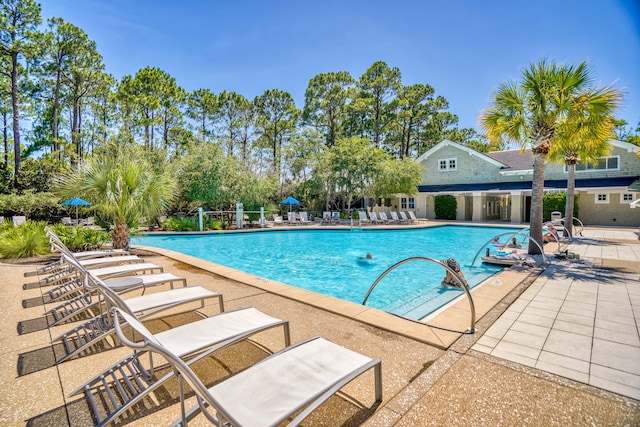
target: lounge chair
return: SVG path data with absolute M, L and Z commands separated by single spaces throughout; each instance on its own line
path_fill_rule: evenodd
M 381 211 L 381 212 L 378 213 L 380 220 L 383 224 L 387 224 L 390 222 L 386 215 L 386 213 Z
M 415 222 L 419 221 L 414 212 L 412 211 L 407 211 L 409 216 L 409 218 L 411 222 Z
M 409 220 L 405 212 L 403 211 L 399 211 L 400 219 L 401 222 L 404 223 L 409 223 Z
M 372 211 L 370 212 L 369 213 L 369 217 L 372 224 L 377 224 L 380 222 L 378 218 L 376 213 Z
M 17 227 L 21 225 L 26 223 L 26 217 L 24 216 L 14 216 L 13 215 L 12 220 L 14 227 Z
M 332 211 L 331 222 L 339 225 L 340 223 L 340 212 L 338 211 Z
M 364 225 L 372 223 L 370 222 L 372 221 L 368 218 L 367 217 L 367 213 L 364 211 L 358 211 L 359 219 L 359 225 Z
M 64 225 L 68 226 L 72 226 L 73 224 L 72 218 L 70 217 L 62 217 L 61 219 L 61 223 Z
M 396 223 L 401 223 L 401 221 L 398 216 L 396 211 L 391 211 L 390 214 L 393 222 Z
M 176 371 L 172 370 L 157 380 L 154 375 L 152 355 L 155 349 L 146 345 L 147 341 L 167 351 L 191 372 L 189 366 L 216 351 L 243 340 L 263 331 L 282 326 L 284 335 L 284 346 L 290 345 L 289 323 L 286 321 L 269 316 L 251 307 L 223 313 L 198 321 L 180 326 L 154 335 L 125 307 L 115 307 L 113 311 L 115 329 L 119 338 L 124 337 L 120 324 L 122 318 L 145 340 L 143 344 L 131 342 L 129 338 L 124 338 L 124 343 L 136 351 L 132 354 L 106 369 L 72 392 L 71 396 L 84 392 L 97 419 L 99 426 L 105 425 L 146 397 L 174 376 Z M 106 394 L 108 413 L 104 414 L 99 411 L 94 392 Z M 141 358 L 148 351 L 151 369 L 147 370 L 143 366 Z
M 56 360 L 56 363 L 60 363 L 76 355 L 110 336 L 114 330 L 109 308 L 115 306 L 125 309 L 141 318 L 145 318 L 177 306 L 200 301 L 200 306 L 204 307 L 204 299 L 217 298 L 221 312 L 225 310 L 222 294 L 212 292 L 200 286 L 184 287 L 126 299 L 122 299 L 113 289 L 89 273 L 83 276 L 84 285 L 88 289 L 84 299 L 80 299 L 85 305 L 78 305 L 75 311 L 65 312 L 60 311 L 52 312 L 57 324 L 61 322 L 57 321 L 56 315 L 62 315 L 59 320 L 65 320 L 76 316 L 81 312 L 88 312 L 93 315 L 89 320 L 64 332 L 51 340 L 52 343 L 61 342 L 66 353 Z
M 169 362 L 178 373 L 180 382 L 185 381 L 197 395 L 198 404 L 189 410 L 173 424 L 186 426 L 187 422 L 202 411 L 209 421 L 217 425 L 252 426 L 273 426 L 278 425 L 293 415 L 298 414 L 287 426 L 297 426 L 318 407 L 351 381 L 370 369 L 374 369 L 376 402 L 382 401 L 381 364 L 380 360 L 370 358 L 335 344 L 320 337 L 316 337 L 286 348 L 239 373 L 208 389 L 178 353 L 149 332 L 131 316 L 114 309 L 115 326 L 118 337 L 124 344 L 138 351 L 146 351 L 158 353 Z M 144 338 L 142 343 L 131 342 L 124 334 L 118 320 L 120 315 Z M 207 405 L 216 410 L 215 417 L 207 411 Z M 185 398 L 182 390 L 180 403 L 184 406 Z
M 305 211 L 299 213 L 299 221 L 301 225 L 306 225 L 311 224 L 311 222 L 308 218 L 308 213 Z
M 295 225 L 300 224 L 297 219 L 296 213 L 294 212 L 288 212 L 287 215 L 287 220 L 288 224 L 293 225 Z
M 329 211 L 324 211 L 323 213 L 321 222 L 322 224 L 327 223 L 331 224 L 331 212 Z
M 183 287 L 187 287 L 186 278 L 176 276 L 171 273 L 166 272 L 162 273 L 137 275 L 112 279 L 104 281 L 105 285 L 117 292 L 124 292 L 142 288 L 144 293 L 146 288 L 165 284 L 169 284 L 172 290 L 176 283 L 181 283 Z M 67 299 L 81 293 L 86 291 L 81 277 L 77 277 L 43 293 L 48 297 L 47 303 L 51 303 L 63 299 Z

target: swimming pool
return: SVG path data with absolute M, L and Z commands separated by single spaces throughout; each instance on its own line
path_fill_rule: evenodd
M 133 238 L 133 244 L 169 249 L 270 279 L 360 304 L 372 283 L 390 266 L 409 257 L 422 256 L 440 260 L 454 256 L 460 263 L 471 288 L 502 269 L 496 266 L 470 265 L 479 248 L 494 236 L 509 230 L 502 227 L 455 226 L 451 225 L 416 229 L 307 229 L 241 233 L 225 233 L 190 235 L 150 235 Z M 367 305 L 395 314 L 414 319 L 420 319 L 462 294 L 461 290 L 440 287 L 445 269 L 429 262 L 415 261 L 400 266 L 385 277 L 377 286 L 367 301 Z M 368 252 L 373 259 L 365 259 Z

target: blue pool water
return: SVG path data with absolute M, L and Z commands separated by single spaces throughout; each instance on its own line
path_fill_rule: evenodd
M 505 228 L 462 226 L 441 226 L 432 228 L 387 230 L 376 229 L 324 230 L 302 229 L 298 230 L 194 235 L 153 235 L 134 238 L 133 244 L 164 248 L 190 255 L 270 279 L 361 304 L 372 283 L 390 266 L 409 257 L 422 256 L 440 260 L 453 257 L 458 260 L 471 288 L 498 271 L 500 267 L 470 264 L 479 249 L 494 236 L 506 232 Z M 409 318 L 420 319 L 462 294 L 461 290 L 440 287 L 445 269 L 430 262 L 414 261 L 402 265 L 386 276 L 376 287 L 366 305 Z M 364 259 L 367 253 L 372 253 L 373 260 Z

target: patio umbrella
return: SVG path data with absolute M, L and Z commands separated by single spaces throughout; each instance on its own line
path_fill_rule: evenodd
M 293 197 L 288 197 L 288 198 L 282 201 L 281 204 L 288 205 L 289 205 L 289 211 L 291 211 L 291 206 L 300 204 L 300 201 L 299 201 Z
M 63 202 L 62 203 L 63 206 L 75 206 L 76 208 L 76 225 L 78 222 L 78 206 L 89 206 L 92 204 L 91 203 L 82 199 L 78 197 L 73 198 Z

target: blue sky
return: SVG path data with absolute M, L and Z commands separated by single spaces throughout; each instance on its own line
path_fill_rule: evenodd
M 291 0 L 237 1 L 173 0 L 41 0 L 43 21 L 55 15 L 83 29 L 97 44 L 108 72 L 118 79 L 148 65 L 169 72 L 186 91 L 207 87 L 217 94 L 223 90 L 237 92 L 251 99 L 269 89 L 279 89 L 291 93 L 300 109 L 304 103 L 304 93 L 311 78 L 320 73 L 346 70 L 357 80 L 372 63 L 381 60 L 401 70 L 403 85 L 429 84 L 450 102 L 450 111 L 459 116 L 461 127 L 476 127 L 479 113 L 488 106 L 491 95 L 500 82 L 517 79 L 524 68 L 544 57 L 563 63 L 589 62 L 599 85 L 614 83 L 625 92 L 625 100 L 617 115 L 634 126 L 640 121 L 640 3 L 636 0 L 400 0 L 396 1 L 362 0 Z

